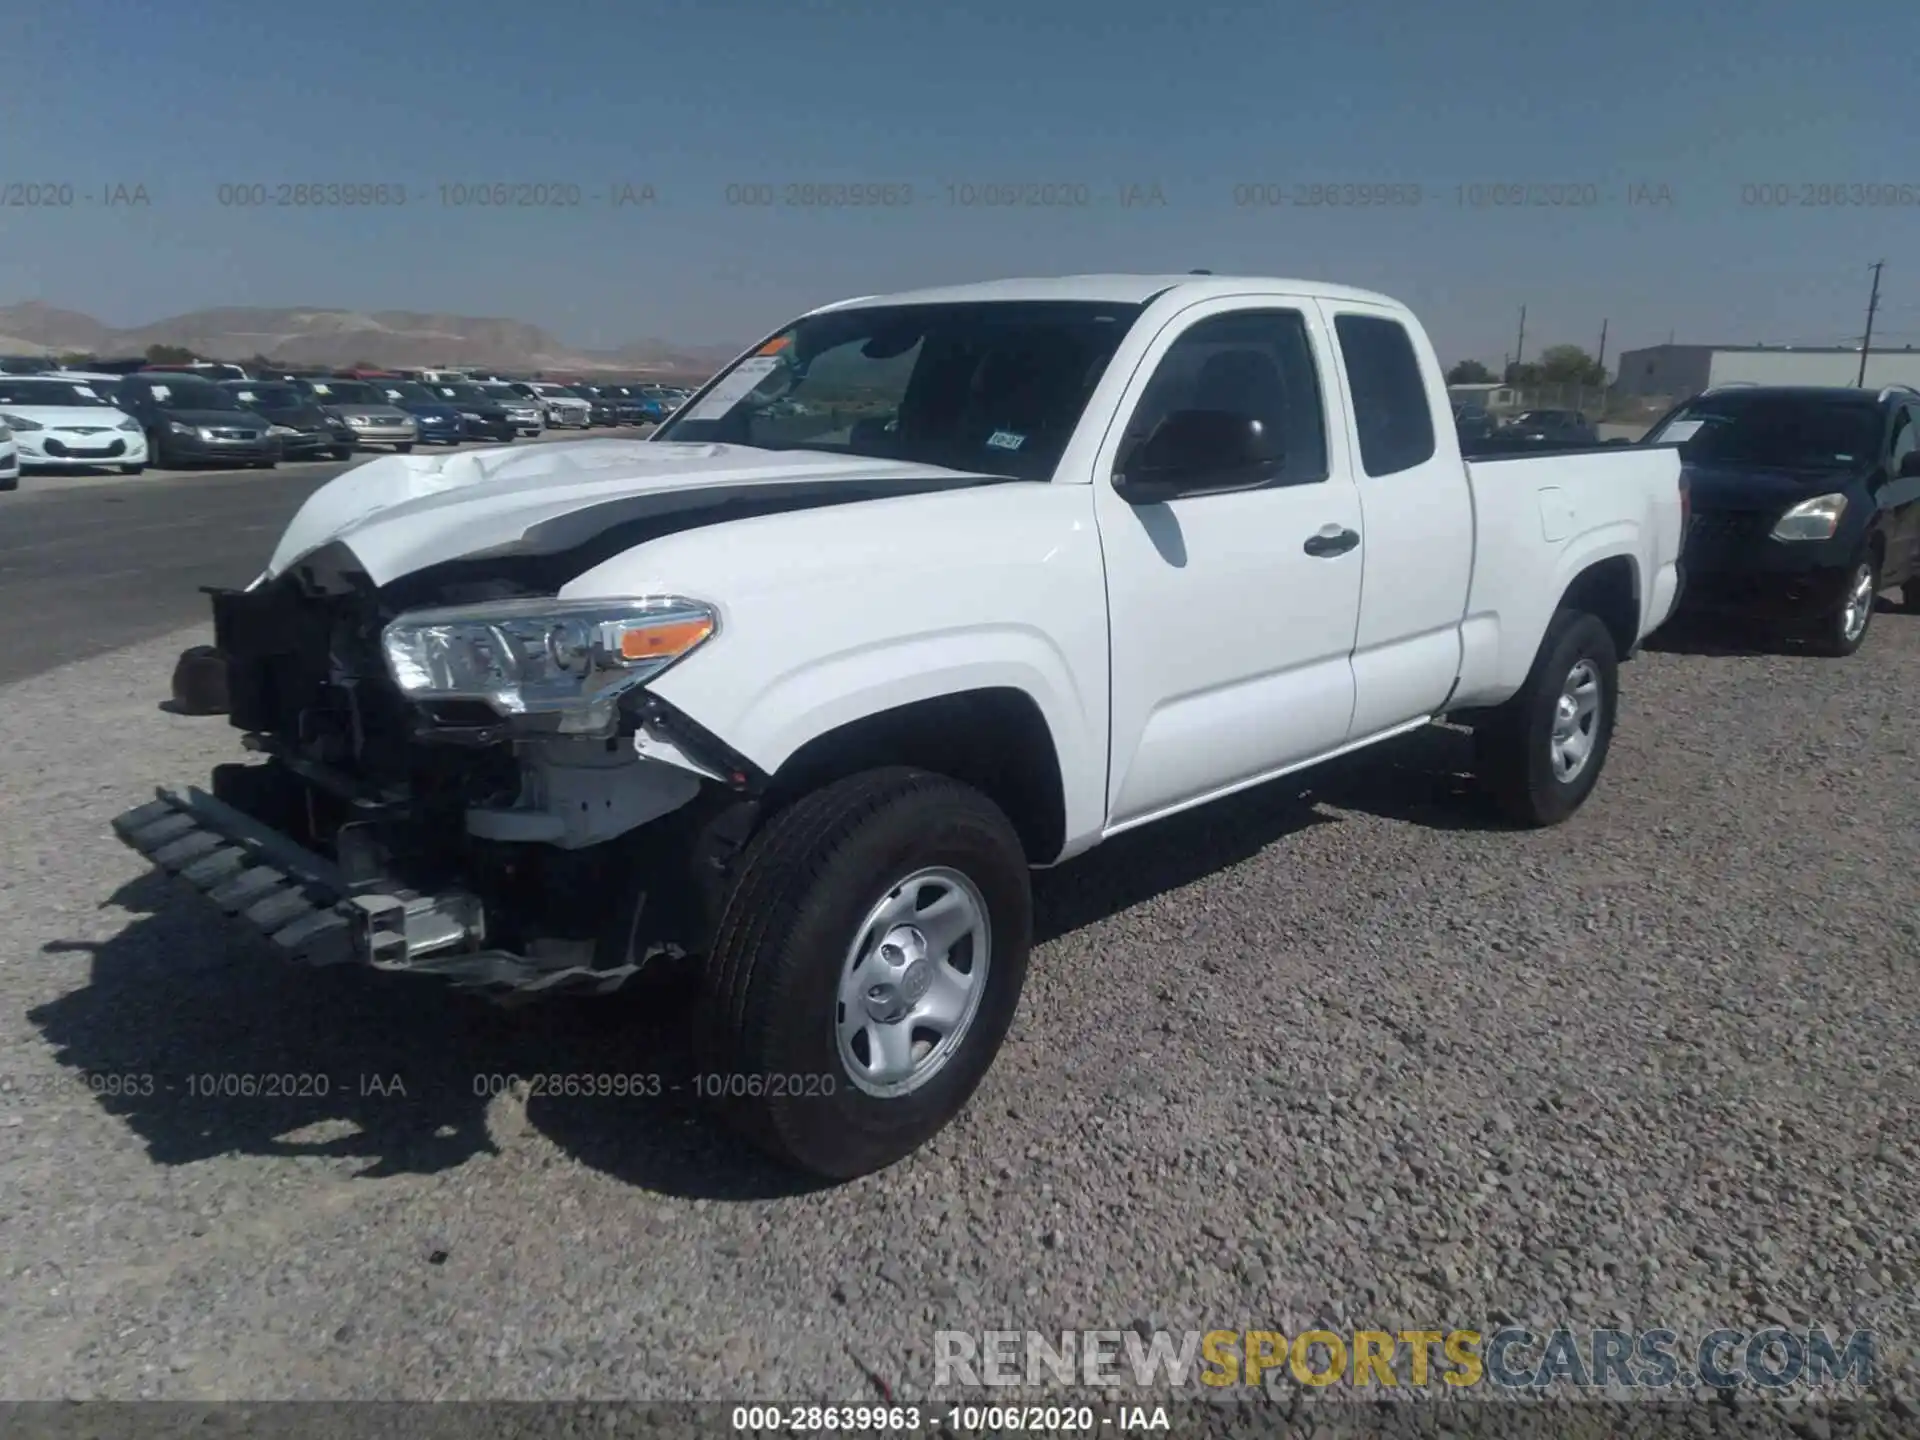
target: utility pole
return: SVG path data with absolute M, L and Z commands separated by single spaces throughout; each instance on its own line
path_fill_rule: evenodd
M 1516 368 L 1523 362 L 1525 328 L 1526 324 L 1526 307 L 1524 303 L 1520 308 L 1518 337 L 1512 363 Z
M 1602 402 L 1603 408 L 1607 387 L 1605 368 L 1605 359 L 1609 321 L 1603 317 L 1603 321 L 1596 360 L 1597 383 L 1603 398 Z M 1583 384 L 1581 393 L 1583 402 L 1585 389 Z
M 1881 272 L 1885 260 L 1872 264 L 1873 280 L 1867 312 L 1865 328 L 1861 350 L 1859 370 L 1856 382 L 1856 387 L 1864 387 L 1867 362 L 1870 349 L 1874 317 L 1877 309 L 1877 302 Z

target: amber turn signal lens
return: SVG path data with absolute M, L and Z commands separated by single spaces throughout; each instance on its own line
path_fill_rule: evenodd
M 634 662 L 677 656 L 697 645 L 713 632 L 713 622 L 706 618 L 623 630 L 620 636 L 619 652 L 623 660 Z

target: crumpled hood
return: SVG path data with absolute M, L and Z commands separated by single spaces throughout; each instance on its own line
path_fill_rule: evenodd
M 517 541 L 531 528 L 608 501 L 673 492 L 697 493 L 734 486 L 762 486 L 901 477 L 951 478 L 958 473 L 932 466 L 795 451 L 777 452 L 732 445 L 603 440 L 543 444 L 536 447 L 495 446 L 449 455 L 391 455 L 369 461 L 332 480 L 310 496 L 285 531 L 266 570 L 272 577 L 327 544 L 344 543 L 377 587 L 425 567 Z

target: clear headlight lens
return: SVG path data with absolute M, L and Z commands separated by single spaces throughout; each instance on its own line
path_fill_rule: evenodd
M 461 418 L 473 421 L 481 421 L 484 416 L 476 412 L 461 412 Z
M 677 596 L 591 601 L 521 600 L 412 612 L 389 623 L 381 640 L 388 670 L 403 693 L 413 700 L 462 699 L 484 702 L 503 715 L 560 714 L 562 730 L 595 730 L 611 720 L 614 699 L 657 675 L 704 643 L 719 628 L 716 610 L 702 603 Z
M 143 429 L 138 421 L 131 418 L 125 418 L 115 427 L 120 431 L 132 433 L 138 433 Z
M 40 423 L 19 416 L 0 414 L 0 422 L 16 433 L 22 433 L 40 430 L 44 428 Z
M 168 423 L 168 430 L 172 433 L 187 436 L 197 436 L 205 433 L 192 426 L 177 421 Z
M 351 416 L 347 418 L 347 423 L 354 428 L 364 428 L 372 422 L 365 416 Z
M 269 427 L 269 434 L 275 436 L 285 436 L 296 435 L 300 433 L 296 428 L 277 424 Z
M 1772 538 L 1784 541 L 1825 541 L 1834 536 L 1847 507 L 1847 497 L 1841 493 L 1831 493 L 1800 503 L 1784 513 L 1772 531 Z

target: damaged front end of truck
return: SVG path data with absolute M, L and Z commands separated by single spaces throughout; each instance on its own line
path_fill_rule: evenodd
M 604 992 L 701 950 L 719 905 L 729 857 L 748 831 L 761 778 L 752 765 L 645 688 L 645 682 L 713 637 L 720 619 L 709 605 L 668 596 L 561 601 L 553 557 L 499 556 L 444 565 L 375 588 L 348 549 L 336 543 L 246 590 L 211 590 L 216 643 L 186 657 L 176 678 L 178 709 L 224 709 L 253 760 L 215 767 L 208 788 L 168 789 L 113 822 L 121 838 L 296 960 L 435 975 L 503 997 L 558 991 Z

